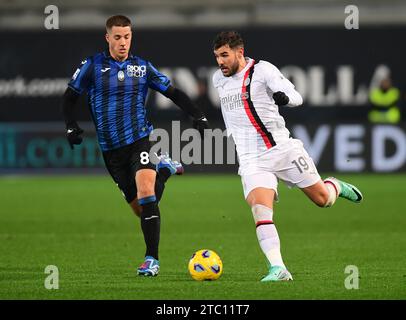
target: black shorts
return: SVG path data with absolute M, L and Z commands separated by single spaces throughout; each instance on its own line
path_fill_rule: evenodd
M 112 150 L 103 152 L 103 158 L 107 169 L 111 176 L 122 192 L 125 198 L 128 203 L 132 202 L 137 197 L 137 190 L 135 180 L 135 174 L 138 170 L 145 169 L 156 169 L 156 159 L 150 159 L 150 150 L 152 146 L 148 136 L 129 145 Z

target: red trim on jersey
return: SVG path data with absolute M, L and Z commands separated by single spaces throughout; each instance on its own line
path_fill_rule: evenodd
M 251 97 L 245 98 L 247 91 L 247 87 L 245 83 L 250 73 L 251 69 L 254 65 L 256 61 L 252 60 L 252 64 L 248 69 L 245 74 L 243 79 L 242 92 L 242 99 L 244 104 L 244 108 L 249 119 L 251 123 L 255 128 L 256 130 L 261 136 L 267 148 L 269 149 L 273 146 L 269 138 L 266 133 L 262 130 L 259 124 L 255 119 L 250 107 L 248 100 L 252 98 Z
M 329 181 L 324 181 L 325 185 L 327 183 L 331 184 L 334 188 L 336 193 L 336 197 L 338 197 L 339 196 L 337 188 L 333 182 Z

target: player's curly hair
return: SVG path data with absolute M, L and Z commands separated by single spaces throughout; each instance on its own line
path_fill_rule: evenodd
M 109 30 L 114 26 L 124 27 L 129 26 L 131 27 L 131 20 L 127 17 L 123 15 L 116 15 L 109 17 L 106 22 L 106 29 Z
M 216 36 L 213 42 L 213 46 L 214 50 L 216 50 L 221 47 L 225 45 L 227 45 L 232 49 L 239 47 L 244 47 L 244 43 L 242 38 L 240 34 L 238 32 L 234 31 L 222 31 Z

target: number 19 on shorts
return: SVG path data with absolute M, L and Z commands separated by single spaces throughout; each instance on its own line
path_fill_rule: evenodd
M 303 170 L 307 171 L 310 168 L 308 164 L 304 158 L 303 156 L 302 156 L 297 159 L 298 160 L 294 160 L 290 163 L 292 163 L 296 166 L 299 171 L 299 173 L 303 173 Z

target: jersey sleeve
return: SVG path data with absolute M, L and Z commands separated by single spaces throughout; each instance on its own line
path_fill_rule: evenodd
M 162 93 L 166 91 L 170 85 L 170 81 L 168 77 L 161 73 L 149 62 L 147 62 L 147 76 L 148 86 L 152 89 Z
M 220 70 L 216 70 L 213 75 L 212 77 L 212 81 L 213 87 L 217 89 L 219 86 L 219 81 L 220 77 L 219 73 L 221 72 Z
M 280 91 L 286 94 L 289 98 L 289 102 L 287 106 L 293 107 L 301 105 L 303 103 L 303 99 L 300 94 L 300 93 L 296 91 L 295 86 L 282 74 L 278 68 L 273 65 L 269 63 L 263 63 L 263 73 L 265 81 L 267 86 L 272 92 L 276 92 Z
M 221 77 L 221 72 L 222 71 L 218 70 L 213 74 L 212 79 L 212 83 L 214 88 L 218 89 L 221 85 L 220 81 Z M 227 137 L 229 137 L 233 134 L 232 133 L 228 125 L 228 122 L 227 115 L 223 108 L 220 107 L 222 114 L 226 130 Z
M 82 61 L 80 65 L 76 70 L 68 84 L 69 87 L 79 94 L 81 94 L 88 89 L 91 80 L 92 72 L 92 67 L 93 63 L 91 58 L 88 58 L 83 61 Z

